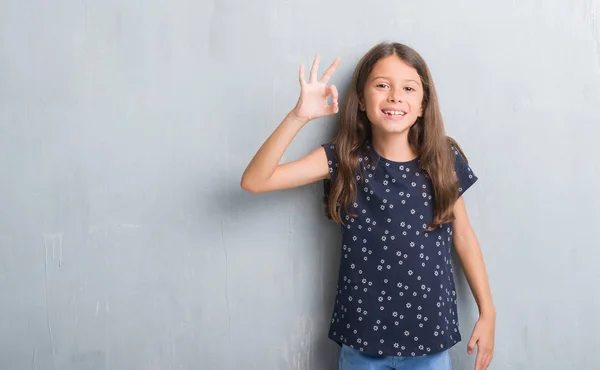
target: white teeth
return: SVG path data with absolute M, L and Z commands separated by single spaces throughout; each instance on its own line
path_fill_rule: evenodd
M 384 113 L 394 115 L 403 115 L 401 116 L 405 115 L 405 113 L 400 111 L 384 111 Z

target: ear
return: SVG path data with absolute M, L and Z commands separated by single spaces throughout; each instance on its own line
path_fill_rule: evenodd
M 366 110 L 365 107 L 364 103 L 363 103 L 362 99 L 359 99 L 359 109 L 364 112 Z

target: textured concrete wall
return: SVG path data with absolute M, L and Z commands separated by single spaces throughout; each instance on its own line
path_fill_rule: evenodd
M 337 227 L 322 216 L 320 184 L 274 194 L 248 195 L 239 188 L 240 174 L 255 151 L 293 105 L 298 95 L 297 68 L 319 52 L 327 65 L 338 54 L 344 59 L 333 81 L 343 94 L 357 59 L 376 42 L 395 39 L 415 47 L 428 60 L 438 87 L 448 132 L 461 143 L 481 181 L 467 194 L 468 209 L 484 250 L 498 313 L 495 369 L 599 369 L 600 298 L 598 292 L 600 177 L 597 173 L 600 106 L 600 41 L 599 0 L 413 2 L 409 1 L 198 1 L 182 0 L 78 1 L 4 0 L 0 2 L 0 358 L 0 369 L 70 370 L 139 369 L 335 369 L 338 347 L 326 338 L 339 258 Z M 473 358 L 466 355 L 466 343 L 478 313 L 459 268 L 460 319 L 465 340 L 451 351 L 456 369 L 472 369 Z M 331 118 L 307 125 L 290 147 L 284 160 L 299 158 L 330 137 Z

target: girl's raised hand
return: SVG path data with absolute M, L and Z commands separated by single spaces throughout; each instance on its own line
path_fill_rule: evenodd
M 337 113 L 339 111 L 338 98 L 338 91 L 334 85 L 327 85 L 334 73 L 340 61 L 339 57 L 335 59 L 331 66 L 327 70 L 319 80 L 317 77 L 320 58 L 318 54 L 314 59 L 310 74 L 310 79 L 308 84 L 305 79 L 304 65 L 300 65 L 299 78 L 301 89 L 300 96 L 293 112 L 299 118 L 309 121 L 320 117 Z M 332 97 L 332 103 L 330 106 L 327 100 L 330 94 Z

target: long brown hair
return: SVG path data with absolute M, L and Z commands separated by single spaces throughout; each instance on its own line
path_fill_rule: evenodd
M 442 224 L 451 223 L 454 219 L 452 208 L 458 197 L 459 184 L 454 172 L 454 156 L 452 146 L 464 156 L 458 144 L 451 138 L 446 136 L 435 87 L 427 64 L 417 52 L 408 46 L 398 43 L 385 42 L 374 46 L 362 57 L 353 74 L 349 90 L 342 105 L 336 134 L 333 141 L 338 159 L 338 171 L 333 181 L 325 180 L 325 203 L 327 216 L 342 225 L 341 208 L 349 215 L 349 207 L 355 200 L 357 192 L 357 172 L 359 168 L 359 158 L 367 154 L 366 143 L 371 140 L 371 127 L 365 111 L 359 110 L 359 103 L 362 98 L 366 81 L 375 64 L 384 57 L 395 55 L 417 70 L 424 88 L 423 106 L 423 114 L 409 130 L 408 142 L 414 152 L 419 156 L 422 169 L 432 182 L 434 199 L 434 215 L 430 230 Z

